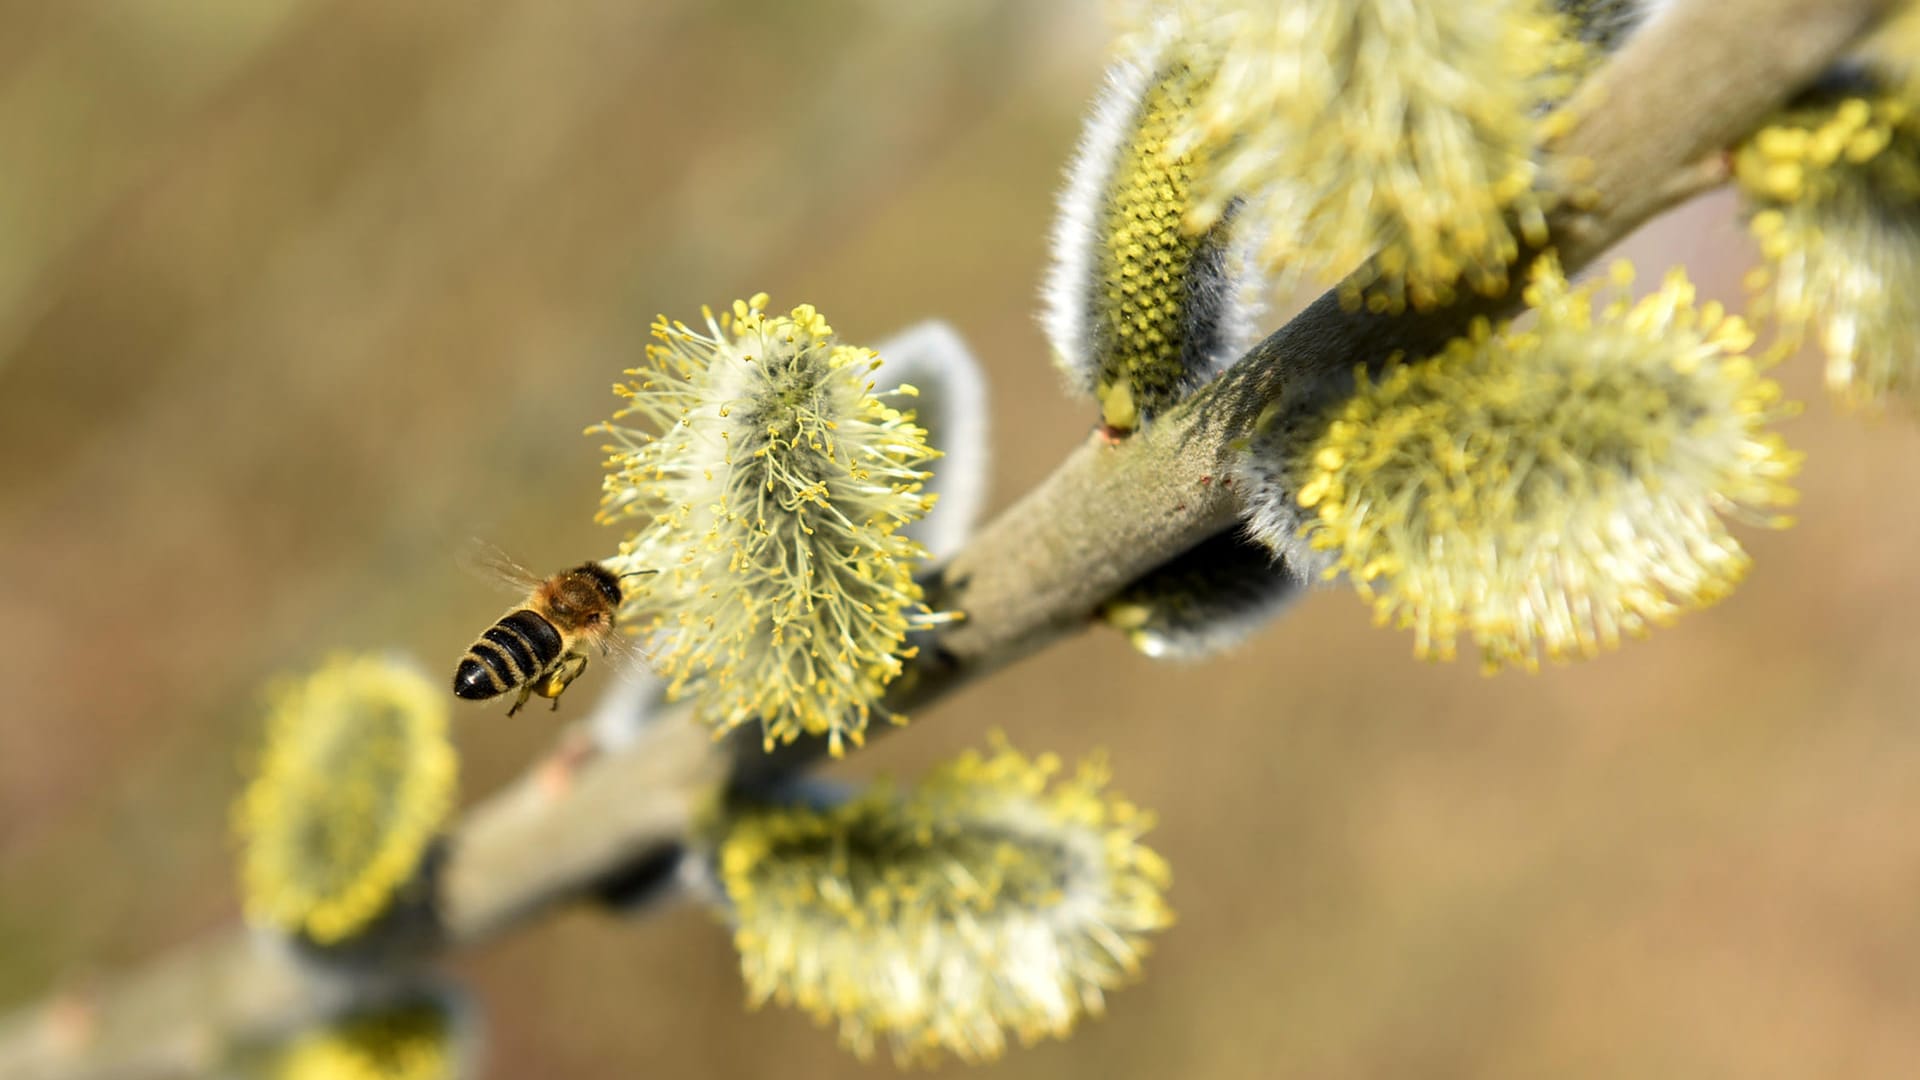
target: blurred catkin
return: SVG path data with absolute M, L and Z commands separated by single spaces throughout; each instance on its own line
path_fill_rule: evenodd
M 1539 266 L 1526 297 L 1537 317 L 1532 328 L 1495 330 L 1483 322 L 1431 360 L 1392 367 L 1377 380 L 1361 375 L 1357 392 L 1311 437 L 1270 426 L 1253 440 L 1245 466 L 1253 530 L 1280 550 L 1327 552 L 1374 608 L 1379 621 L 1413 629 L 1418 654 L 1448 659 L 1463 633 L 1478 645 L 1488 669 L 1588 656 L 1726 595 L 1745 573 L 1749 560 L 1720 517 L 1781 526 L 1799 459 L 1766 425 L 1791 411 L 1747 352 L 1752 334 L 1716 304 L 1695 306 L 1693 287 L 1676 271 L 1657 292 L 1633 304 L 1619 297 L 1595 311 L 1592 288 L 1571 289 L 1549 258 Z M 1305 529 L 1286 503 L 1305 509 Z
M 1187 225 L 1192 232 L 1209 228 L 1240 198 L 1267 226 L 1268 263 L 1349 285 L 1348 299 L 1384 310 L 1445 305 L 1464 286 L 1485 292 L 1503 290 L 1522 241 L 1544 238 L 1544 202 L 1535 188 L 1543 109 L 1565 92 L 1586 54 L 1568 23 L 1543 0 L 1506 0 L 1469 4 L 1407 4 L 1397 0 L 1180 0 L 1170 5 L 1135 3 L 1136 35 L 1172 20 L 1173 54 L 1203 76 L 1202 89 L 1165 152 L 1204 159 Z
M 1061 763 L 1050 755 L 1032 760 L 1001 744 L 988 756 L 970 752 L 903 794 L 883 784 L 829 809 L 797 806 L 738 808 L 723 822 L 717 856 L 750 998 L 798 1006 L 823 1023 L 837 1019 L 842 1040 L 864 1057 L 883 1039 L 902 1062 L 932 1059 L 942 1050 L 970 1062 L 998 1056 L 1011 1033 L 1024 1042 L 1065 1035 L 1080 1016 L 1102 1011 L 1105 992 L 1136 976 L 1149 936 L 1171 922 L 1162 896 L 1170 875 L 1162 859 L 1139 842 L 1152 818 L 1106 790 L 1107 770 L 1100 762 L 1085 763 L 1070 779 L 1052 781 Z
M 327 945 L 351 936 L 379 916 L 414 873 L 454 802 L 458 760 L 448 737 L 449 693 L 414 668 L 379 657 L 359 656 L 334 659 L 313 674 L 280 687 L 273 697 L 265 743 L 252 778 L 234 809 L 235 825 L 242 843 L 241 877 L 247 914 L 256 922 Z
M 1788 346 L 1812 329 L 1825 355 L 1828 390 L 1843 404 L 1875 411 L 1893 405 L 1920 413 L 1920 139 L 1920 100 L 1868 86 L 1834 98 L 1811 101 L 1784 112 L 1741 145 L 1734 156 L 1736 178 L 1749 203 L 1749 223 L 1767 264 L 1754 281 L 1763 288 Z
M 265 1080 L 459 1080 L 468 1073 L 468 1054 L 460 1028 L 471 1021 L 457 1013 L 457 999 L 447 995 L 416 995 L 410 1000 L 354 1012 L 303 1031 L 244 1071 L 244 1075 Z

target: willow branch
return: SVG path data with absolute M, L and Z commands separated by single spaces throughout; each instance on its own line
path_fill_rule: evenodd
M 683 717 L 659 717 L 631 746 L 586 760 L 556 784 L 553 770 L 538 770 L 468 812 L 406 900 L 377 932 L 345 953 L 300 957 L 253 943 L 241 929 L 219 934 L 97 992 L 76 992 L 0 1020 L 0 1074 L 12 1077 L 199 1075 L 221 1047 L 291 1028 L 438 955 L 507 931 L 558 905 L 595 894 L 614 874 L 685 842 L 702 808 L 725 786 L 758 783 L 805 765 L 822 751 L 818 739 L 766 756 L 755 738 L 716 743 Z M 1236 443 L 1268 406 L 1304 410 L 1338 390 L 1357 365 L 1377 365 L 1396 352 L 1418 355 L 1438 349 L 1478 317 L 1507 315 L 1520 303 L 1516 290 L 1497 298 L 1470 297 L 1441 310 L 1390 315 L 1346 310 L 1330 292 L 1254 349 L 1219 380 L 1142 432 L 1116 445 L 1094 435 L 929 580 L 929 601 L 966 617 L 930 635 L 887 699 L 889 708 L 910 713 L 1083 627 L 1101 603 L 1136 577 L 1235 523 L 1238 503 L 1228 481 Z M 1549 218 L 1550 244 L 1569 273 L 1590 262 L 1649 218 L 1722 179 L 1721 154 L 1814 77 L 1892 6 L 1892 0 L 1681 0 L 1601 68 L 1567 107 L 1570 120 L 1551 148 L 1575 197 Z
M 1471 297 L 1441 310 L 1390 315 L 1346 310 L 1330 291 L 1175 412 L 1118 447 L 1091 438 L 1040 486 L 983 530 L 949 565 L 942 602 L 970 617 L 940 640 L 952 663 L 984 673 L 1075 629 L 1118 588 L 1235 520 L 1236 499 L 1220 481 L 1232 464 L 1234 444 L 1270 404 L 1317 393 L 1361 364 L 1378 365 L 1397 351 L 1416 356 L 1438 350 L 1477 317 L 1509 314 L 1519 306 L 1518 289 L 1496 298 Z M 1550 244 L 1569 274 L 1589 263 L 1644 222 L 1714 181 L 1723 152 L 1814 77 L 1893 5 L 1891 0 L 1682 0 L 1614 56 L 1567 106 L 1573 121 L 1548 150 L 1568 171 L 1576 196 L 1549 221 Z

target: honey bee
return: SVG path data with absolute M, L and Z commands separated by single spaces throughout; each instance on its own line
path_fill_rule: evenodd
M 452 681 L 453 693 L 464 700 L 487 700 L 517 689 L 518 695 L 507 715 L 515 715 L 534 694 L 550 700 L 556 710 L 559 696 L 585 671 L 589 661 L 581 646 L 591 643 L 608 655 L 628 646 L 616 629 L 616 614 L 625 595 L 622 578 L 655 572 L 648 570 L 622 576 L 593 561 L 541 578 L 493 549 L 481 549 L 469 555 L 476 568 L 525 593 L 527 597 L 488 628 L 461 658 Z

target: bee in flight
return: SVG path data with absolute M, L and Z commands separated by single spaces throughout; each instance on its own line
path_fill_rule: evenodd
M 456 696 L 469 700 L 487 700 L 517 689 L 518 695 L 507 715 L 514 715 L 536 694 L 558 705 L 558 698 L 585 670 L 589 660 L 580 647 L 592 642 L 606 655 L 627 644 L 616 630 L 616 614 L 625 594 L 621 579 L 655 571 L 619 575 L 596 562 L 587 562 L 542 579 L 498 552 L 486 549 L 472 555 L 479 569 L 527 594 L 525 599 L 490 626 L 461 658 L 451 683 Z

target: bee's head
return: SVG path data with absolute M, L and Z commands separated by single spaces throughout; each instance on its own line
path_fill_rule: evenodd
M 608 603 L 616 607 L 622 602 L 623 594 L 620 577 L 597 562 L 586 562 L 571 572 L 590 581 Z

